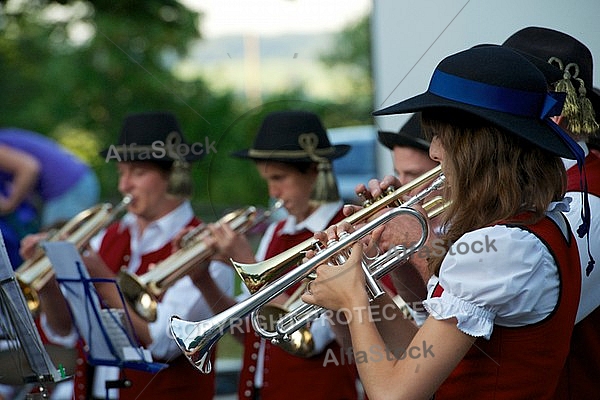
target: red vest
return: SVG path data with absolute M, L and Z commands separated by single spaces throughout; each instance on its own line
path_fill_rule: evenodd
M 215 372 L 205 375 L 196 370 L 182 354 L 174 359 L 168 361 L 168 367 L 154 374 L 141 371 L 127 369 L 122 375 L 132 382 L 132 387 L 119 390 L 120 400 L 137 399 L 167 400 L 176 399 L 189 399 L 212 400 L 215 392 Z M 101 245 L 99 254 L 110 269 L 116 272 L 128 264 L 130 257 L 130 234 L 128 230 L 119 231 L 119 224 L 115 223 L 108 228 Z M 81 367 L 76 371 L 75 382 L 75 399 L 87 399 L 91 390 L 88 386 L 91 371 L 84 369 L 88 365 L 84 362 L 79 362 Z M 158 262 L 168 257 L 171 253 L 171 242 L 154 252 L 143 255 L 137 274 L 140 275 L 147 272 L 149 264 Z M 195 226 L 200 223 L 195 217 L 187 226 Z M 161 362 L 166 362 L 166 360 L 155 360 Z M 214 364 L 214 351 L 213 353 L 213 366 Z
M 325 355 L 330 348 L 339 360 L 340 349 L 336 342 L 331 343 L 321 354 L 308 358 L 294 356 L 267 341 L 265 345 L 263 380 L 263 386 L 260 390 L 260 400 L 275 400 L 301 398 L 314 400 L 357 399 L 356 383 L 357 375 L 354 365 L 348 366 L 341 363 L 327 362 L 324 367 Z M 239 399 L 254 398 L 254 378 L 258 357 L 258 350 L 260 346 L 260 337 L 253 332 L 246 332 L 245 337 L 243 363 L 238 390 Z M 313 233 L 307 230 L 291 235 L 279 235 L 285 221 L 281 221 L 276 227 L 273 238 L 266 252 L 267 259 L 288 249 L 312 237 Z M 331 220 L 328 226 L 343 219 L 341 209 L 336 216 Z M 291 287 L 286 293 L 291 294 L 297 287 Z
M 581 277 L 577 247 L 572 234 L 568 244 L 552 220 L 545 218 L 536 224 L 520 227 L 533 233 L 545 243 L 557 263 L 560 280 L 560 291 L 557 307 L 547 318 L 540 322 L 522 327 L 514 328 L 495 326 L 490 340 L 478 338 L 463 359 L 436 392 L 435 399 L 497 399 L 547 399 L 552 398 L 567 355 L 579 299 Z M 433 295 L 438 297 L 443 290 L 439 285 Z
M 574 327 L 569 354 L 555 396 L 556 400 L 600 399 L 599 380 L 600 382 L 600 309 L 597 308 Z M 591 153 L 585 159 L 586 174 L 588 185 L 588 192 L 600 198 L 600 158 Z M 568 182 L 568 191 L 580 191 L 579 180 L 579 169 L 575 166 L 567 170 Z M 590 238 L 590 245 L 598 246 L 598 238 Z M 595 269 L 592 273 L 599 273 Z
M 600 158 L 593 153 L 589 153 L 584 162 L 585 166 L 585 170 L 588 187 L 588 193 L 598 197 L 600 197 Z M 567 192 L 572 191 L 581 192 L 580 181 L 580 175 L 578 167 L 575 165 L 567 170 Z

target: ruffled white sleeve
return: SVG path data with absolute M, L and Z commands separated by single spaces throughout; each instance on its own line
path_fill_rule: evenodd
M 541 321 L 550 314 L 557 304 L 559 289 L 559 280 L 557 268 L 553 258 L 545 245 L 533 234 L 523 229 L 498 225 L 467 233 L 452 245 L 440 268 L 439 279 L 434 277 L 428 282 L 429 295 L 423 304 L 432 317 L 441 320 L 453 317 L 457 319 L 457 327 L 463 332 L 475 337 L 490 338 L 494 324 L 510 327 L 522 326 Z M 438 283 L 444 289 L 440 297 L 432 297 L 432 291 Z

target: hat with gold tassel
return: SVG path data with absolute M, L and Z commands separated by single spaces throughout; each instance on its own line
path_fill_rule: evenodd
M 193 147 L 185 142 L 180 126 L 175 116 L 169 112 L 157 111 L 159 112 L 144 112 L 127 115 L 123 122 L 117 144 L 111 145 L 100 153 L 106 161 L 129 162 L 141 161 L 150 162 L 157 165 L 162 169 L 169 172 L 168 193 L 182 197 L 189 197 L 192 193 L 191 163 L 201 159 L 204 154 L 192 151 Z
M 318 202 L 329 202 L 339 200 L 339 193 L 331 161 L 344 155 L 350 150 L 350 146 L 344 144 L 332 145 L 318 116 L 311 112 L 295 110 L 272 112 L 266 116 L 261 125 L 251 148 L 235 152 L 231 155 L 237 157 L 265 161 L 276 161 L 286 163 L 316 163 L 318 172 L 317 178 L 311 195 L 311 199 Z
M 596 118 L 600 110 L 600 96 L 593 91 L 593 61 L 591 52 L 583 43 L 571 36 L 561 32 L 546 28 L 538 27 L 527 27 L 513 34 L 505 41 L 503 45 L 546 61 L 562 71 L 562 79 L 555 81 L 546 74 L 548 83 L 553 85 L 556 91 L 565 92 L 567 95 L 563 109 L 562 115 L 567 117 L 568 127 L 572 134 L 578 138 L 584 138 L 595 133 L 600 128 Z

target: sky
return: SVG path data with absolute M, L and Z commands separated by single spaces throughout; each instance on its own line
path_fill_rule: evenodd
M 201 23 L 201 32 L 206 39 L 235 34 L 248 33 L 264 36 L 276 35 L 284 33 L 306 33 L 338 31 L 349 22 L 356 20 L 370 10 L 372 5 L 372 0 L 180 0 L 180 2 L 191 9 L 204 12 L 204 17 Z

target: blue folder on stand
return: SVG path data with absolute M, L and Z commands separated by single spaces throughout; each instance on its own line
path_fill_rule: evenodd
M 71 311 L 71 315 L 79 335 L 85 342 L 86 357 L 89 364 L 97 366 L 114 366 L 124 369 L 140 370 L 154 373 L 168 366 L 168 364 L 154 362 L 149 351 L 140 345 L 134 333 L 130 318 L 126 310 L 124 299 L 120 291 L 123 307 L 118 309 L 106 307 L 102 302 L 94 287 L 94 283 L 105 283 L 114 284 L 118 288 L 116 281 L 112 279 L 104 279 L 90 278 L 86 268 L 75 246 L 69 242 L 47 242 L 43 244 L 45 253 L 52 263 L 59 284 Z

